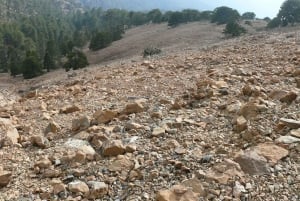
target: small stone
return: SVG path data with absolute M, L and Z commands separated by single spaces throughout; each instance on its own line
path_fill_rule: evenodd
M 296 87 L 300 89 L 300 78 L 295 78 L 296 83 Z
M 280 98 L 280 101 L 285 103 L 290 104 L 295 100 L 297 99 L 298 95 L 294 92 L 290 92 L 284 96 Z
M 59 132 L 61 128 L 60 127 L 57 123 L 53 122 L 52 122 L 50 123 L 49 123 L 45 130 L 45 134 L 47 134 L 51 132 L 54 133 L 58 133 Z
M 189 179 L 182 182 L 181 185 L 187 187 L 188 189 L 188 187 L 192 188 L 192 190 L 193 192 L 198 194 L 200 196 L 206 196 L 206 192 L 203 186 L 201 181 L 196 178 L 191 178 L 193 179 Z
M 49 140 L 45 137 L 40 135 L 36 135 L 31 137 L 31 142 L 33 145 L 44 149 L 45 148 L 49 147 L 50 143 L 49 145 Z
M 242 193 L 246 192 L 246 191 L 243 185 L 242 185 L 237 181 L 236 180 L 235 185 L 233 189 L 233 196 L 236 198 L 240 198 L 242 194 Z
M 126 149 L 125 147 L 126 153 L 132 153 L 136 151 L 137 147 L 135 144 L 130 144 L 126 145 Z
M 56 183 L 52 184 L 53 191 L 52 189 L 53 194 L 57 195 L 58 194 L 62 192 L 65 192 L 66 190 L 65 184 L 64 184 L 60 182 L 61 183 Z
M 243 116 L 239 116 L 236 120 L 236 132 L 238 132 L 238 133 L 243 131 L 247 129 L 247 121 Z
M 275 142 L 280 143 L 287 144 L 298 143 L 300 142 L 300 138 L 298 138 L 291 136 L 282 136 L 278 138 L 275 140 Z
M 237 176 L 241 178 L 245 175 L 244 174 L 239 164 L 229 159 L 225 159 L 222 163 L 214 165 L 213 168 L 208 171 L 203 175 L 207 180 L 211 180 L 219 182 L 221 184 L 227 184 L 228 180 L 232 178 L 233 177 Z
M 114 172 L 119 172 L 125 170 L 130 170 L 134 165 L 134 163 L 127 157 L 123 155 L 118 155 L 116 159 L 111 162 L 108 167 L 109 171 Z
M 104 142 L 102 148 L 102 152 L 103 156 L 116 156 L 124 154 L 126 150 L 125 149 L 124 145 L 123 145 L 122 141 L 118 140 L 111 140 L 113 141 L 108 140 Z
M 296 129 L 300 128 L 300 121 L 295 120 L 291 119 L 281 118 L 280 121 L 282 123 L 286 126 L 292 129 Z
M 176 148 L 175 149 L 175 153 L 179 155 L 182 155 L 186 153 L 188 151 L 182 147 L 178 147 Z
M 160 127 L 157 127 L 153 129 L 152 134 L 151 136 L 154 137 L 160 137 L 164 135 L 166 130 L 165 129 Z
M 8 171 L 4 171 L 1 166 L 0 171 L 0 187 L 4 187 L 8 185 L 11 180 L 11 177 L 12 173 Z
M 68 185 L 69 192 L 70 191 L 74 193 L 81 193 L 85 194 L 85 195 L 89 193 L 89 188 L 87 184 L 81 181 L 73 181 L 75 182 L 70 182 Z
M 293 129 L 295 130 L 291 130 L 291 132 L 290 132 L 292 136 L 297 137 L 295 138 L 300 138 L 300 129 Z
M 181 201 L 198 201 L 198 197 L 197 194 L 192 191 L 181 185 L 175 185 L 169 190 L 162 190 L 157 193 L 156 201 L 174 201 L 176 200 Z
M 49 168 L 52 164 L 52 163 L 48 158 L 44 158 L 39 160 L 35 163 L 35 166 L 40 168 L 43 169 Z
M 89 128 L 90 124 L 90 121 L 88 117 L 87 116 L 83 116 L 78 119 L 74 119 L 72 122 L 72 130 L 74 131 L 78 131 L 83 130 Z
M 122 112 L 124 114 L 130 115 L 129 114 L 144 112 L 146 110 L 145 105 L 144 107 L 145 102 L 142 98 L 141 100 L 137 100 L 133 103 L 128 104 Z
M 90 189 L 89 199 L 98 199 L 102 197 L 108 193 L 108 185 L 103 182 L 90 181 L 89 183 L 88 181 L 88 187 L 89 185 Z
M 110 122 L 111 121 L 115 118 L 117 117 L 118 113 L 116 111 L 108 110 L 100 110 L 95 113 L 94 113 L 93 117 L 97 122 L 97 123 L 101 124 L 101 123 L 105 124 Z
M 61 109 L 60 108 L 60 113 L 67 114 L 73 113 L 81 110 L 82 109 L 78 106 L 75 105 L 71 106 L 67 106 Z

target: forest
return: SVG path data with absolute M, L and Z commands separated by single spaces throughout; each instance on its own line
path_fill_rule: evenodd
M 128 11 L 116 9 L 102 10 L 101 8 L 85 9 L 74 4 L 63 1 L 31 0 L 1 0 L 0 8 L 1 14 L 0 39 L 0 72 L 8 72 L 13 76 L 22 75 L 26 78 L 32 78 L 46 72 L 63 66 L 68 70 L 71 68 L 75 69 L 83 67 L 87 65 L 86 59 L 80 49 L 88 45 L 89 48 L 94 51 L 108 46 L 114 41 L 121 39 L 126 28 L 142 25 L 148 23 L 158 23 L 170 21 L 170 25 L 176 25 L 177 21 L 181 23 L 185 22 L 198 20 L 201 18 L 205 19 L 209 18 L 210 12 L 205 12 L 201 13 L 196 10 L 185 10 L 181 12 L 170 12 L 162 13 L 159 9 L 155 9 L 148 12 Z M 179 21 L 177 14 L 181 15 Z
M 93 51 L 107 47 L 114 41 L 121 39 L 124 32 L 128 28 L 149 23 L 158 23 L 167 22 L 170 27 L 175 27 L 183 23 L 205 20 L 209 20 L 213 23 L 222 24 L 226 24 L 230 22 L 227 27 L 227 31 L 232 35 L 239 35 L 245 31 L 236 24 L 230 23 L 241 19 L 250 20 L 255 19 L 255 13 L 249 12 L 240 15 L 237 10 L 227 7 L 219 7 L 212 11 L 200 11 L 192 9 L 187 9 L 180 11 L 171 11 L 163 12 L 158 9 L 154 9 L 147 12 L 112 9 L 104 10 L 100 8 L 89 8 L 81 6 L 80 1 L 64 0 L 0 0 L 0 66 L 0 72 L 4 72 L 9 73 L 13 76 L 22 75 L 25 79 L 35 77 L 52 70 L 63 67 L 67 70 L 82 68 L 88 65 L 87 58 L 81 50 L 86 47 Z M 293 22 L 289 18 L 285 18 L 289 12 L 290 2 L 294 4 L 294 0 L 288 0 L 283 6 L 277 17 L 269 23 L 278 27 L 281 23 L 285 25 Z M 294 16 L 299 18 L 299 1 L 296 1 L 296 8 Z

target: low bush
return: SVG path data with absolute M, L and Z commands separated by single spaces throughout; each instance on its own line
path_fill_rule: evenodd
M 145 57 L 154 55 L 159 54 L 162 52 L 161 49 L 154 47 L 148 47 L 144 49 L 143 56 Z

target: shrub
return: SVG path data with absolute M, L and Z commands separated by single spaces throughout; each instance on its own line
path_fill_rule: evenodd
M 223 31 L 224 34 L 227 35 L 234 37 L 240 36 L 241 34 L 246 33 L 246 29 L 240 25 L 236 22 L 229 22 L 228 24 L 227 22 L 225 29 Z
M 161 49 L 153 47 L 148 47 L 144 49 L 143 56 L 145 57 L 154 55 L 159 54 L 162 52 Z
M 228 7 L 222 6 L 223 7 L 219 7 L 214 10 L 214 13 L 213 13 L 211 22 L 214 23 L 221 24 L 225 24 L 231 22 L 237 21 L 240 17 L 240 13 L 239 15 L 238 11 Z
M 74 50 L 68 54 L 67 57 L 68 60 L 67 61 L 64 65 L 65 70 L 68 71 L 71 69 L 75 70 L 78 69 L 83 68 L 89 65 L 87 58 L 84 53 L 78 50 Z
M 245 25 L 252 26 L 252 22 L 247 20 L 245 21 Z
M 256 16 L 257 15 L 253 12 L 246 12 L 242 14 L 242 19 L 249 20 L 254 20 Z
M 23 76 L 25 79 L 29 79 L 33 78 L 42 74 L 42 67 L 41 63 L 40 63 L 36 52 L 33 52 L 31 51 L 26 53 L 26 57 L 22 64 L 22 70 Z

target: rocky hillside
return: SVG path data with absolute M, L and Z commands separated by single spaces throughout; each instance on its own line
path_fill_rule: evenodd
M 26 17 L 34 15 L 47 14 L 51 13 L 52 14 L 63 11 L 65 13 L 76 10 L 81 9 L 82 9 L 82 6 L 78 0 L 25 0 L 0 0 L 0 12 L 1 20 L 9 21 L 17 18 L 26 16 Z
M 205 49 L 175 52 L 147 60 L 139 59 L 112 63 L 106 66 L 98 66 L 65 74 L 58 71 L 30 81 L 14 81 L 18 88 L 25 86 L 19 93 L 20 97 L 6 103 L 0 110 L 0 132 L 1 136 L 0 161 L 0 200 L 152 200 L 165 201 L 184 200 L 188 201 L 209 200 L 287 200 L 296 201 L 300 199 L 300 104 L 299 94 L 300 90 L 300 40 L 296 33 L 272 33 L 247 36 Z

